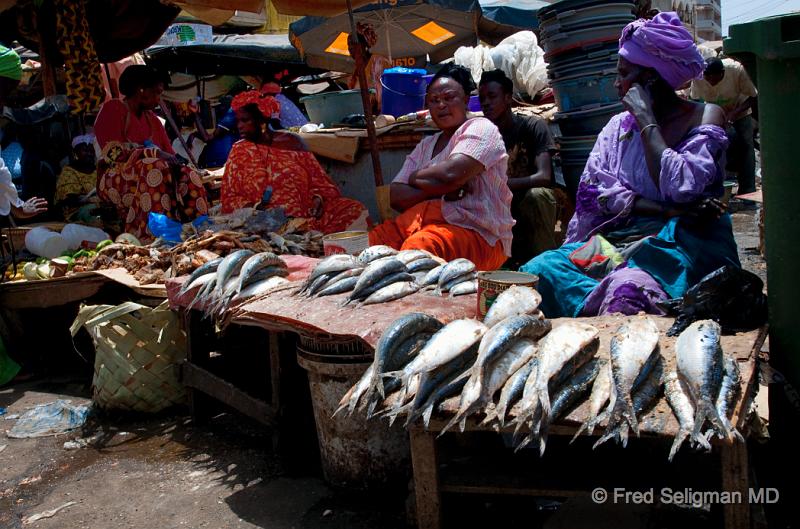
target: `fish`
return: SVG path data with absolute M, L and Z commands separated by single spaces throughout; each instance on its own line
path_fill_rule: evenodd
M 437 261 L 431 258 L 427 257 L 426 258 L 418 259 L 412 261 L 406 265 L 410 273 L 421 272 L 426 272 L 435 268 L 442 265 Z
M 439 277 L 445 265 L 438 265 L 438 266 L 430 270 L 425 274 L 424 278 L 419 283 L 421 287 L 426 288 L 424 287 L 434 286 L 438 284 Z
M 361 293 L 367 289 L 373 286 L 385 277 L 398 272 L 408 272 L 404 263 L 394 258 L 375 261 L 366 266 L 359 276 L 359 280 L 356 285 L 351 295 L 347 300 L 350 301 L 361 299 Z
M 485 316 L 483 321 L 488 327 L 492 327 L 501 321 L 511 316 L 523 314 L 532 314 L 537 311 L 542 299 L 540 294 L 535 290 L 529 287 L 513 285 L 506 290 L 500 293 L 494 301 Z
M 462 295 L 467 295 L 476 293 L 478 287 L 477 280 L 469 280 L 458 284 L 453 287 L 449 290 L 450 297 L 454 297 Z
M 210 272 L 199 276 L 190 282 L 188 281 L 183 284 L 179 295 L 183 295 L 195 288 L 202 288 L 206 286 L 210 281 L 215 280 L 216 276 L 215 270 Z
M 411 274 L 401 271 L 399 272 L 391 273 L 378 280 L 377 282 L 362 289 L 359 295 L 351 294 L 349 301 L 363 301 L 377 291 L 396 283 L 403 282 L 414 282 L 414 278 Z
M 570 378 L 553 392 L 551 410 L 546 418 L 533 418 L 534 430 L 517 446 L 516 451 L 538 438 L 540 456 L 544 454 L 550 425 L 557 420 L 568 410 L 586 395 L 606 360 L 597 358 L 592 358 L 578 368 Z M 543 408 L 539 408 L 540 413 Z
M 611 366 L 610 362 L 605 362 L 602 366 L 597 376 L 594 381 L 589 399 L 589 409 L 586 416 L 586 420 L 583 422 L 574 435 L 570 443 L 574 441 L 582 432 L 586 431 L 587 435 L 591 435 L 600 420 L 599 417 L 603 408 L 611 398 L 613 383 L 611 372 Z M 613 402 L 610 408 L 613 409 Z
M 385 378 L 399 378 L 405 384 L 414 374 L 430 372 L 437 367 L 450 361 L 464 353 L 468 348 L 479 342 L 487 329 L 482 323 L 472 319 L 459 319 L 450 322 L 435 333 L 414 358 L 400 370 L 386 372 L 381 375 Z
M 238 273 L 248 258 L 254 254 L 253 250 L 244 249 L 231 252 L 219 265 L 216 272 L 217 276 L 215 291 L 219 293 L 223 291 L 223 287 L 226 287 L 228 279 Z
M 362 266 L 356 258 L 348 254 L 333 254 L 319 261 L 298 293 L 303 293 L 308 289 L 319 276 L 343 271 Z
M 741 375 L 739 370 L 738 363 L 735 358 L 729 355 L 724 355 L 723 360 L 723 375 L 720 389 L 715 404 L 717 410 L 720 418 L 730 432 L 729 441 L 737 440 L 743 442 L 745 440 L 735 427 L 730 423 L 730 419 L 734 411 L 734 406 L 741 389 Z
M 234 302 L 249 298 L 258 296 L 278 286 L 289 283 L 289 281 L 283 277 L 277 276 L 273 276 L 251 284 L 242 289 L 230 302 Z
M 652 366 L 652 362 L 659 356 L 659 329 L 650 317 L 635 317 L 629 319 L 617 329 L 610 342 L 611 373 L 616 399 L 607 424 L 606 433 L 616 429 L 620 421 L 625 420 L 637 436 L 639 435 L 638 425 L 632 401 L 632 393 L 635 383 L 643 371 L 649 371 L 645 366 Z
M 305 288 L 305 293 L 308 298 L 314 296 L 328 284 L 332 280 L 343 272 L 330 272 L 319 276 Z
M 358 255 L 357 259 L 360 264 L 364 266 L 377 259 L 397 255 L 398 251 L 386 245 L 374 245 L 365 249 Z
M 546 336 L 539 341 L 539 365 L 536 378 L 533 384 L 536 397 L 536 408 L 541 408 L 541 420 L 546 421 L 550 420 L 551 406 L 549 390 L 550 379 L 566 376 L 563 374 L 572 372 L 596 354 L 599 342 L 598 338 L 599 332 L 594 326 L 576 321 L 568 321 L 551 330 Z M 527 316 L 517 316 L 521 318 Z
M 478 358 L 473 368 L 478 382 L 482 381 L 489 363 L 511 348 L 519 339 L 524 338 L 531 340 L 537 340 L 551 331 L 552 325 L 549 320 L 542 320 L 530 315 L 520 315 L 509 317 L 490 329 L 484 334 L 479 347 Z M 531 350 L 523 347 L 522 351 L 527 353 Z
M 711 423 L 714 432 L 723 439 L 730 439 L 733 434 L 727 421 L 723 421 L 716 407 L 716 401 L 722 381 L 724 367 L 723 354 L 720 343 L 721 330 L 719 324 L 710 320 L 701 320 L 693 323 L 678 336 L 675 345 L 678 373 L 682 377 L 696 406 L 694 430 L 693 434 L 699 434 L 707 420 Z
M 477 275 L 475 271 L 471 272 L 468 272 L 462 275 L 456 277 L 442 284 L 440 276 L 440 283 L 435 290 L 435 294 L 440 295 L 444 292 L 447 292 L 455 286 L 463 282 L 468 281 L 475 280 Z
M 345 409 L 349 409 L 349 414 L 352 414 L 362 396 L 367 392 L 370 383 L 373 378 L 375 367 L 373 362 L 365 371 L 359 381 L 350 388 L 340 400 L 338 407 L 333 413 L 331 417 L 335 417 L 339 413 Z
M 529 339 L 520 344 L 521 339 L 492 356 L 485 356 L 484 342 L 490 337 L 491 330 L 484 335 L 478 350 L 478 356 L 473 366 L 470 370 L 470 377 L 466 384 L 462 393 L 458 411 L 448 424 L 444 427 L 441 433 L 445 432 L 456 423 L 461 423 L 461 432 L 465 426 L 465 419 L 471 414 L 483 408 L 492 401 L 494 394 L 501 389 L 512 374 L 523 365 L 529 361 L 536 352 L 536 348 L 529 345 L 533 343 Z M 482 358 L 482 353 L 484 353 L 483 359 L 487 359 L 488 364 L 480 365 Z
M 706 451 L 711 451 L 711 446 L 705 436 L 694 434 L 694 425 L 695 407 L 687 390 L 678 373 L 673 370 L 666 374 L 664 378 L 665 394 L 668 403 L 672 410 L 679 425 L 678 431 L 675 436 L 667 459 L 671 462 L 679 449 L 686 439 L 690 439 L 691 443 L 703 447 Z
M 377 368 L 370 384 L 370 388 L 379 392 L 385 398 L 380 376 L 383 372 L 398 369 L 402 367 L 396 359 L 396 352 L 401 345 L 417 335 L 428 333 L 433 334 L 440 330 L 444 325 L 441 321 L 427 314 L 419 312 L 412 312 L 395 319 L 384 331 L 376 344 L 373 362 Z
M 438 282 L 439 288 L 456 278 L 476 271 L 476 265 L 471 261 L 464 258 L 458 258 L 447 263 L 444 267 L 440 275 Z
M 369 295 L 362 303 L 364 305 L 377 304 L 396 300 L 415 293 L 419 290 L 419 286 L 412 280 L 396 282 L 383 287 Z
M 222 256 L 205 263 L 193 271 L 188 278 L 183 284 L 179 294 L 182 295 L 195 286 L 192 283 L 201 276 L 215 272 L 223 260 Z
M 410 249 L 408 250 L 403 250 L 397 253 L 395 257 L 397 259 L 407 266 L 412 262 L 417 260 L 428 259 L 432 257 L 431 253 L 425 250 L 415 249 Z
M 640 415 L 652 406 L 658 398 L 663 387 L 664 375 L 663 369 L 664 367 L 663 357 L 659 354 L 649 375 L 634 391 L 631 400 L 633 408 L 634 416 Z M 631 427 L 629 422 L 619 421 L 614 429 L 607 429 L 603 436 L 598 439 L 592 447 L 595 448 L 613 437 L 617 437 L 623 447 L 627 447 L 628 433 Z
M 187 310 L 191 310 L 194 306 L 200 304 L 200 305 L 204 304 L 208 297 L 210 293 L 214 290 L 216 286 L 217 278 L 216 272 L 214 272 L 214 277 L 205 284 L 195 295 L 191 302 L 187 305 Z
M 469 377 L 469 372 L 458 372 L 456 369 L 447 379 L 443 380 L 439 386 L 432 390 L 430 394 L 424 402 L 417 405 L 412 413 L 408 417 L 407 424 L 411 424 L 419 418 L 422 418 L 424 427 L 427 429 L 434 410 L 444 401 L 461 393 Z M 472 347 L 467 351 L 477 352 L 477 347 Z
M 526 382 L 531 375 L 534 374 L 538 364 L 538 359 L 534 356 L 529 361 L 514 372 L 503 387 L 495 409 L 495 417 L 501 427 L 504 426 L 508 411 L 519 399 L 522 395 Z
M 331 285 L 326 285 L 323 289 L 316 293 L 317 297 L 322 297 L 352 291 L 358 280 L 358 276 L 353 276 L 341 280 L 335 281 Z
M 273 267 L 287 269 L 285 262 L 272 252 L 262 252 L 251 256 L 243 264 L 239 273 L 239 281 L 236 289 L 236 293 L 240 292 L 250 278 L 257 272 L 268 267 Z

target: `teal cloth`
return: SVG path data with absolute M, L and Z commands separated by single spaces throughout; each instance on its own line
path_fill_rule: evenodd
M 731 219 L 727 213 L 717 221 L 700 225 L 688 219 L 677 217 L 666 222 L 657 235 L 640 240 L 627 262 L 627 266 L 644 270 L 654 278 L 671 298 L 680 297 L 688 289 L 709 273 L 725 265 L 740 266 L 736 244 L 733 235 Z M 600 282 L 588 276 L 570 261 L 569 255 L 584 243 L 567 243 L 556 250 L 544 252 L 521 267 L 520 271 L 539 275 L 538 290 L 542 296 L 541 310 L 549 317 L 575 317 L 580 314 L 586 298 Z M 613 234 L 609 233 L 608 238 L 614 240 Z

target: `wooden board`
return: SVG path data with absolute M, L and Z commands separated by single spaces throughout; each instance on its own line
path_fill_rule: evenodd
M 21 281 L 0 283 L 0 305 L 7 309 L 45 308 L 58 306 L 86 299 L 96 294 L 105 283 L 109 282 L 107 278 L 88 272 L 63 277 L 38 281 Z

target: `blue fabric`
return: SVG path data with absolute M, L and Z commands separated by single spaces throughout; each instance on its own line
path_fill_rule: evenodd
M 280 113 L 279 120 L 284 128 L 296 127 L 300 127 L 310 122 L 300 110 L 289 98 L 284 95 L 279 93 L 275 97 L 280 104 Z
M 22 176 L 21 160 L 23 152 L 23 149 L 20 143 L 15 141 L 10 143 L 5 147 L 4 147 L 0 153 L 4 161 L 7 168 L 10 172 L 13 180 L 19 180 Z
M 628 260 L 628 266 L 644 270 L 654 278 L 671 298 L 679 297 L 705 275 L 725 265 L 740 266 L 730 215 L 725 214 L 719 221 L 701 226 L 694 225 L 690 220 L 677 217 L 668 221 L 657 235 L 643 240 Z M 549 317 L 575 317 L 580 314 L 586 298 L 600 282 L 586 275 L 570 261 L 569 255 L 584 243 L 568 243 L 557 249 L 541 254 L 521 267 L 519 271 L 539 275 L 538 289 L 543 299 L 541 305 L 542 311 Z

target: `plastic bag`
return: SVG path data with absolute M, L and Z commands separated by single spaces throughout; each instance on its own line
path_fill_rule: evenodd
M 160 238 L 168 242 L 177 243 L 181 243 L 182 224 L 162 214 L 150 212 L 148 216 L 148 229 L 154 237 Z M 195 219 L 191 224 L 196 227 L 208 221 L 208 217 L 204 215 Z
M 659 304 L 663 308 L 671 315 L 677 315 L 675 322 L 667 332 L 667 336 L 676 336 L 695 321 L 706 319 L 717 320 L 725 332 L 753 330 L 764 325 L 767 320 L 767 297 L 763 292 L 763 282 L 758 276 L 750 272 L 734 266 L 724 266 L 702 278 L 698 283 L 686 291 L 683 297 Z
M 10 438 L 33 438 L 61 434 L 82 426 L 85 423 L 91 409 L 89 405 L 73 405 L 70 400 L 60 399 L 49 403 L 39 405 L 27 411 L 19 418 L 14 426 L 6 435 Z

